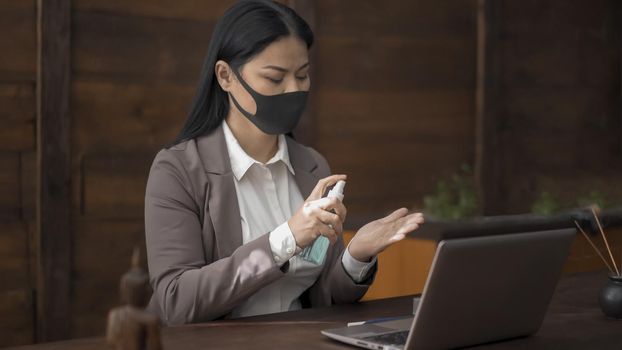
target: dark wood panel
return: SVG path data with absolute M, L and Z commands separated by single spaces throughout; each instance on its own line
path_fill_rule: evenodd
M 169 84 L 159 85 L 74 81 L 72 91 L 72 116 L 74 123 L 72 139 L 72 145 L 75 150 L 74 158 L 85 153 L 154 151 L 171 142 L 177 134 L 186 118 L 186 114 L 194 94 L 195 86 Z
M 0 221 L 11 221 L 18 220 L 20 216 L 20 210 L 21 206 L 20 199 L 20 166 L 19 153 L 13 152 L 2 152 L 0 155 Z
M 382 90 L 362 91 L 335 89 L 327 87 L 322 87 L 313 92 L 317 102 L 317 120 L 321 128 L 328 128 L 336 116 L 343 115 L 343 120 L 356 116 L 356 120 L 352 120 L 353 124 L 360 119 L 377 121 L 380 126 L 384 121 L 407 122 L 414 120 L 422 120 L 432 122 L 436 118 L 454 118 L 459 115 L 461 120 L 456 120 L 457 123 L 471 125 L 474 118 L 474 109 L 473 90 L 456 88 L 435 89 L 429 88 L 413 89 L 390 92 Z
M 559 33 L 559 37 L 534 39 L 530 37 L 521 37 L 504 40 L 497 53 L 503 62 L 503 73 L 500 77 L 500 83 L 503 88 L 510 88 L 538 86 L 557 88 L 566 88 L 570 87 L 581 89 L 588 87 L 599 88 L 612 86 L 618 78 L 614 73 L 619 71 L 618 48 L 612 40 L 594 40 L 588 38 L 584 40 L 568 42 L 560 39 L 567 37 L 568 33 Z
M 387 148 L 404 146 L 418 148 L 434 147 L 439 144 L 448 144 L 452 147 L 463 148 L 468 152 L 473 152 L 472 142 L 473 137 L 471 128 L 462 129 L 453 127 L 447 130 L 439 129 L 437 126 L 448 125 L 452 122 L 452 117 L 440 120 L 436 120 L 430 125 L 423 125 L 418 121 L 386 123 L 380 127 L 369 121 L 357 121 L 355 117 L 350 120 L 335 121 L 333 125 L 335 129 L 327 128 L 321 133 L 322 139 L 318 147 L 328 144 L 338 148 L 331 151 L 338 152 L 341 145 L 356 144 L 360 151 L 370 148 L 376 148 L 380 145 L 385 145 L 384 150 L 390 150 Z M 453 118 L 457 124 L 461 122 L 458 116 Z M 355 122 L 357 126 L 350 126 Z
M 150 167 L 155 154 L 113 154 L 109 155 L 88 155 L 84 157 L 83 172 L 83 188 L 82 199 L 83 215 L 89 218 L 142 218 L 144 213 L 144 199 L 146 184 Z
M 12 1 L 10 0 L 0 0 L 0 33 L 4 33 L 0 37 L 0 76 L 0 81 L 7 82 L 34 82 L 36 79 L 36 57 L 37 53 L 36 40 L 36 0 L 30 0 Z
M 144 228 L 144 219 L 124 219 L 120 220 L 110 219 L 103 220 L 97 219 L 88 219 L 74 220 L 73 224 L 76 232 L 74 243 L 76 247 L 74 258 L 74 281 L 93 284 L 100 283 L 100 287 L 103 287 L 102 293 L 112 293 L 114 302 L 118 302 L 118 283 L 121 275 L 129 269 L 133 248 L 138 246 L 141 250 L 142 263 L 146 263 Z M 82 303 L 85 299 L 81 299 L 75 304 L 86 309 L 97 299 L 87 299 L 95 297 L 93 295 L 77 293 L 86 299 L 90 302 Z M 93 290 L 83 290 L 80 292 L 96 292 Z
M 28 225 L 19 221 L 0 221 L 0 275 L 2 279 L 0 286 L 0 347 L 28 344 L 33 341 L 34 329 L 34 315 L 33 290 L 30 254 L 31 245 Z
M 392 92 L 420 88 L 438 88 L 463 89 L 474 88 L 475 76 L 473 68 L 475 60 L 474 41 L 457 38 L 436 39 L 414 39 L 403 37 L 379 38 L 359 36 L 350 37 L 320 36 L 318 40 L 318 52 L 319 78 L 322 88 Z
M 20 189 L 21 211 L 21 217 L 25 222 L 32 223 L 36 222 L 36 198 L 37 194 L 36 190 L 37 174 L 37 158 L 35 150 L 28 152 L 22 152 L 20 155 Z
M 618 139 L 617 130 L 620 122 L 616 110 L 612 105 L 613 97 L 585 94 L 578 91 L 567 93 L 550 93 L 537 96 L 537 93 L 531 93 L 515 98 L 510 112 L 505 113 L 504 130 L 501 134 L 509 151 L 518 151 L 518 157 L 525 158 L 528 164 L 556 163 L 566 159 L 564 165 L 573 168 L 580 166 L 592 168 L 595 172 L 621 162 L 617 153 Z M 522 150 L 517 150 L 516 147 L 522 147 Z M 515 135 L 520 134 L 520 139 Z
M 70 60 L 71 26 L 70 0 L 50 0 L 38 2 L 38 72 L 37 87 L 38 97 L 37 116 L 38 192 L 37 219 L 38 263 L 37 310 L 37 341 L 49 341 L 67 339 L 69 335 L 68 323 L 70 319 L 71 227 L 70 223 L 71 207 L 70 131 L 71 127 L 69 109 L 71 70 Z
M 11 83 L 2 82 L 2 78 L 0 75 L 0 105 L 3 107 L 0 110 L 0 119 L 5 123 L 12 123 L 20 121 L 31 121 L 35 119 L 36 107 L 35 82 Z
M 414 115 L 408 119 L 400 121 L 390 120 L 383 120 L 381 124 L 376 120 L 368 120 L 354 116 L 332 114 L 325 115 L 334 117 L 330 125 L 323 125 L 319 132 L 322 138 L 339 139 L 346 143 L 358 143 L 361 148 L 375 147 L 379 144 L 389 144 L 393 146 L 406 145 L 410 144 L 416 147 L 424 147 L 428 144 L 432 146 L 441 143 L 447 143 L 455 147 L 464 148 L 471 152 L 473 151 L 473 131 L 471 125 L 467 124 L 465 118 L 461 115 L 450 116 L 442 118 L 430 118 Z M 384 117 L 377 115 L 378 120 Z M 339 147 L 339 141 L 334 145 Z
M 144 237 L 144 224 L 142 219 L 134 220 L 74 220 L 75 234 L 74 278 L 72 282 L 72 287 L 74 294 L 72 305 L 72 337 L 82 337 L 103 334 L 105 329 L 106 316 L 110 308 L 119 304 L 119 279 L 129 268 L 132 251 L 135 246 L 140 247 L 143 253 L 143 263 L 146 267 L 146 261 Z
M 34 83 L 0 83 L 0 121 L 4 124 L 0 130 L 0 149 L 5 150 L 34 150 L 35 146 L 36 131 L 35 126 L 35 111 L 36 107 L 35 84 Z M 0 74 L 0 80 L 3 80 L 1 73 Z
M 615 152 L 611 143 L 605 138 L 577 136 L 582 132 L 579 130 L 574 132 L 559 132 L 552 134 L 539 134 L 523 135 L 518 141 L 514 135 L 500 134 L 500 145 L 508 156 L 500 161 L 507 175 L 506 181 L 510 187 L 519 178 L 525 176 L 534 176 L 540 173 L 550 171 L 565 171 L 570 174 L 586 168 L 595 175 L 607 171 L 616 169 L 620 170 L 622 165 L 619 160 L 613 157 Z
M 212 20 L 202 21 L 194 21 L 170 19 L 161 19 L 119 15 L 105 12 L 92 12 L 74 11 L 72 19 L 74 31 L 72 57 L 74 75 L 79 79 L 107 81 L 162 83 L 179 83 L 196 84 L 214 24 Z
M 96 12 L 107 12 L 117 14 L 123 16 L 137 16 L 182 19 L 203 21 L 208 20 L 216 21 L 235 0 L 174 0 L 140 1 L 108 0 L 80 0 L 75 2 L 73 6 L 74 10 Z
M 26 289 L 30 287 L 29 254 L 29 237 L 27 229 L 27 225 L 18 221 L 13 222 L 0 222 L 0 276 L 2 276 L 2 283 L 0 286 L 0 292 L 6 292 L 18 289 Z
M 519 141 L 512 137 L 507 137 L 502 140 L 502 144 L 513 157 L 504 160 L 504 163 L 516 162 L 518 166 L 530 168 L 532 174 L 549 169 L 567 169 L 571 172 L 573 168 L 584 166 L 588 167 L 593 164 L 593 160 L 584 157 L 596 150 L 587 148 L 583 152 L 581 149 L 586 146 L 587 141 L 577 137 L 575 133 L 569 134 L 557 134 L 553 136 L 544 134 L 538 135 L 523 135 Z M 589 142 L 591 148 L 597 143 L 595 142 Z
M 36 124 L 34 120 L 29 121 L 17 122 L 13 123 L 9 122 L 8 125 L 4 126 L 0 129 L 0 148 L 4 150 L 14 151 L 31 150 L 35 149 L 36 139 Z
M 349 1 L 337 1 L 323 0 L 316 2 L 316 11 L 319 15 L 317 31 L 322 36 L 329 35 L 359 37 L 380 36 L 398 36 L 431 38 L 446 37 L 466 37 L 475 34 L 475 0 L 429 1 L 420 0 L 407 2 L 398 0 L 386 1 L 364 0 L 355 2 Z
M 33 295 L 31 289 L 15 289 L 17 290 L 4 291 L 0 292 L 0 327 L 2 334 L 0 338 L 0 347 L 24 345 L 33 343 L 34 338 Z
M 500 42 L 499 28 L 502 21 L 500 2 L 492 0 L 478 0 L 477 21 L 477 44 L 475 106 L 475 142 L 474 177 L 478 196 L 480 200 L 480 213 L 487 215 L 495 215 L 503 212 L 503 201 L 501 193 L 500 162 L 497 156 L 498 149 L 499 112 L 500 98 L 499 79 L 501 60 L 498 54 Z
M 617 106 L 614 100 L 616 93 L 611 87 L 593 88 L 568 88 L 564 89 L 533 86 L 528 88 L 515 87 L 504 89 L 503 103 L 499 112 L 504 116 L 504 129 L 515 129 L 530 133 L 546 133 L 564 131 L 580 131 L 584 134 L 605 132 L 610 129 L 613 119 L 618 119 L 615 113 Z M 525 129 L 529 126 L 537 126 L 537 128 Z
M 608 31 L 603 31 L 601 26 L 604 21 L 614 21 L 615 11 L 611 11 L 611 6 L 615 4 L 618 0 L 592 0 L 588 2 L 580 1 L 547 1 L 535 0 L 519 1 L 505 0 L 500 2 L 504 8 L 502 33 L 507 36 L 532 36 L 536 38 L 549 37 L 553 36 L 560 40 L 573 40 L 573 38 L 590 36 L 594 38 L 602 37 Z

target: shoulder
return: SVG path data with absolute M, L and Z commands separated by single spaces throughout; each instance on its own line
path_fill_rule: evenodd
M 204 176 L 204 170 L 199 159 L 199 154 L 197 149 L 195 140 L 191 139 L 180 143 L 173 146 L 161 149 L 155 156 L 150 169 L 149 175 L 149 179 L 147 184 L 148 190 L 157 191 L 161 191 L 165 189 L 178 188 L 182 189 L 190 195 L 194 197 L 201 181 Z M 177 184 L 172 187 L 172 183 Z
M 196 149 L 196 143 L 194 139 L 192 139 L 174 145 L 170 147 L 162 148 L 156 155 L 152 163 L 151 172 L 156 168 L 165 168 L 169 170 L 187 172 L 193 162 L 193 159 L 198 159 L 198 153 Z

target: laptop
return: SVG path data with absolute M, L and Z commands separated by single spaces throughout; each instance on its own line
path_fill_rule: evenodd
M 336 340 L 363 348 L 387 350 L 400 349 L 443 349 L 469 346 L 531 335 L 538 331 L 541 325 L 576 233 L 575 229 L 555 230 L 442 240 L 439 244 L 423 292 L 414 316 L 390 321 L 342 328 L 323 330 L 322 334 Z

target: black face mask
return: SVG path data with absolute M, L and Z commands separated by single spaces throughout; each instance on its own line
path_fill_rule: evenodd
M 232 99 L 238 110 L 262 131 L 267 134 L 286 134 L 292 132 L 295 127 L 298 123 L 306 105 L 309 91 L 299 91 L 274 95 L 263 95 L 255 91 L 245 82 L 237 71 L 233 69 L 234 73 L 245 89 L 253 98 L 256 104 L 257 109 L 254 115 L 243 109 L 232 94 L 230 94 Z

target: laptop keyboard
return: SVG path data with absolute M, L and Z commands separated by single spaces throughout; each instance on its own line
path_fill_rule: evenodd
M 405 331 L 401 331 L 377 335 L 363 338 L 365 340 L 371 342 L 379 343 L 389 345 L 404 345 L 408 337 L 409 329 Z

